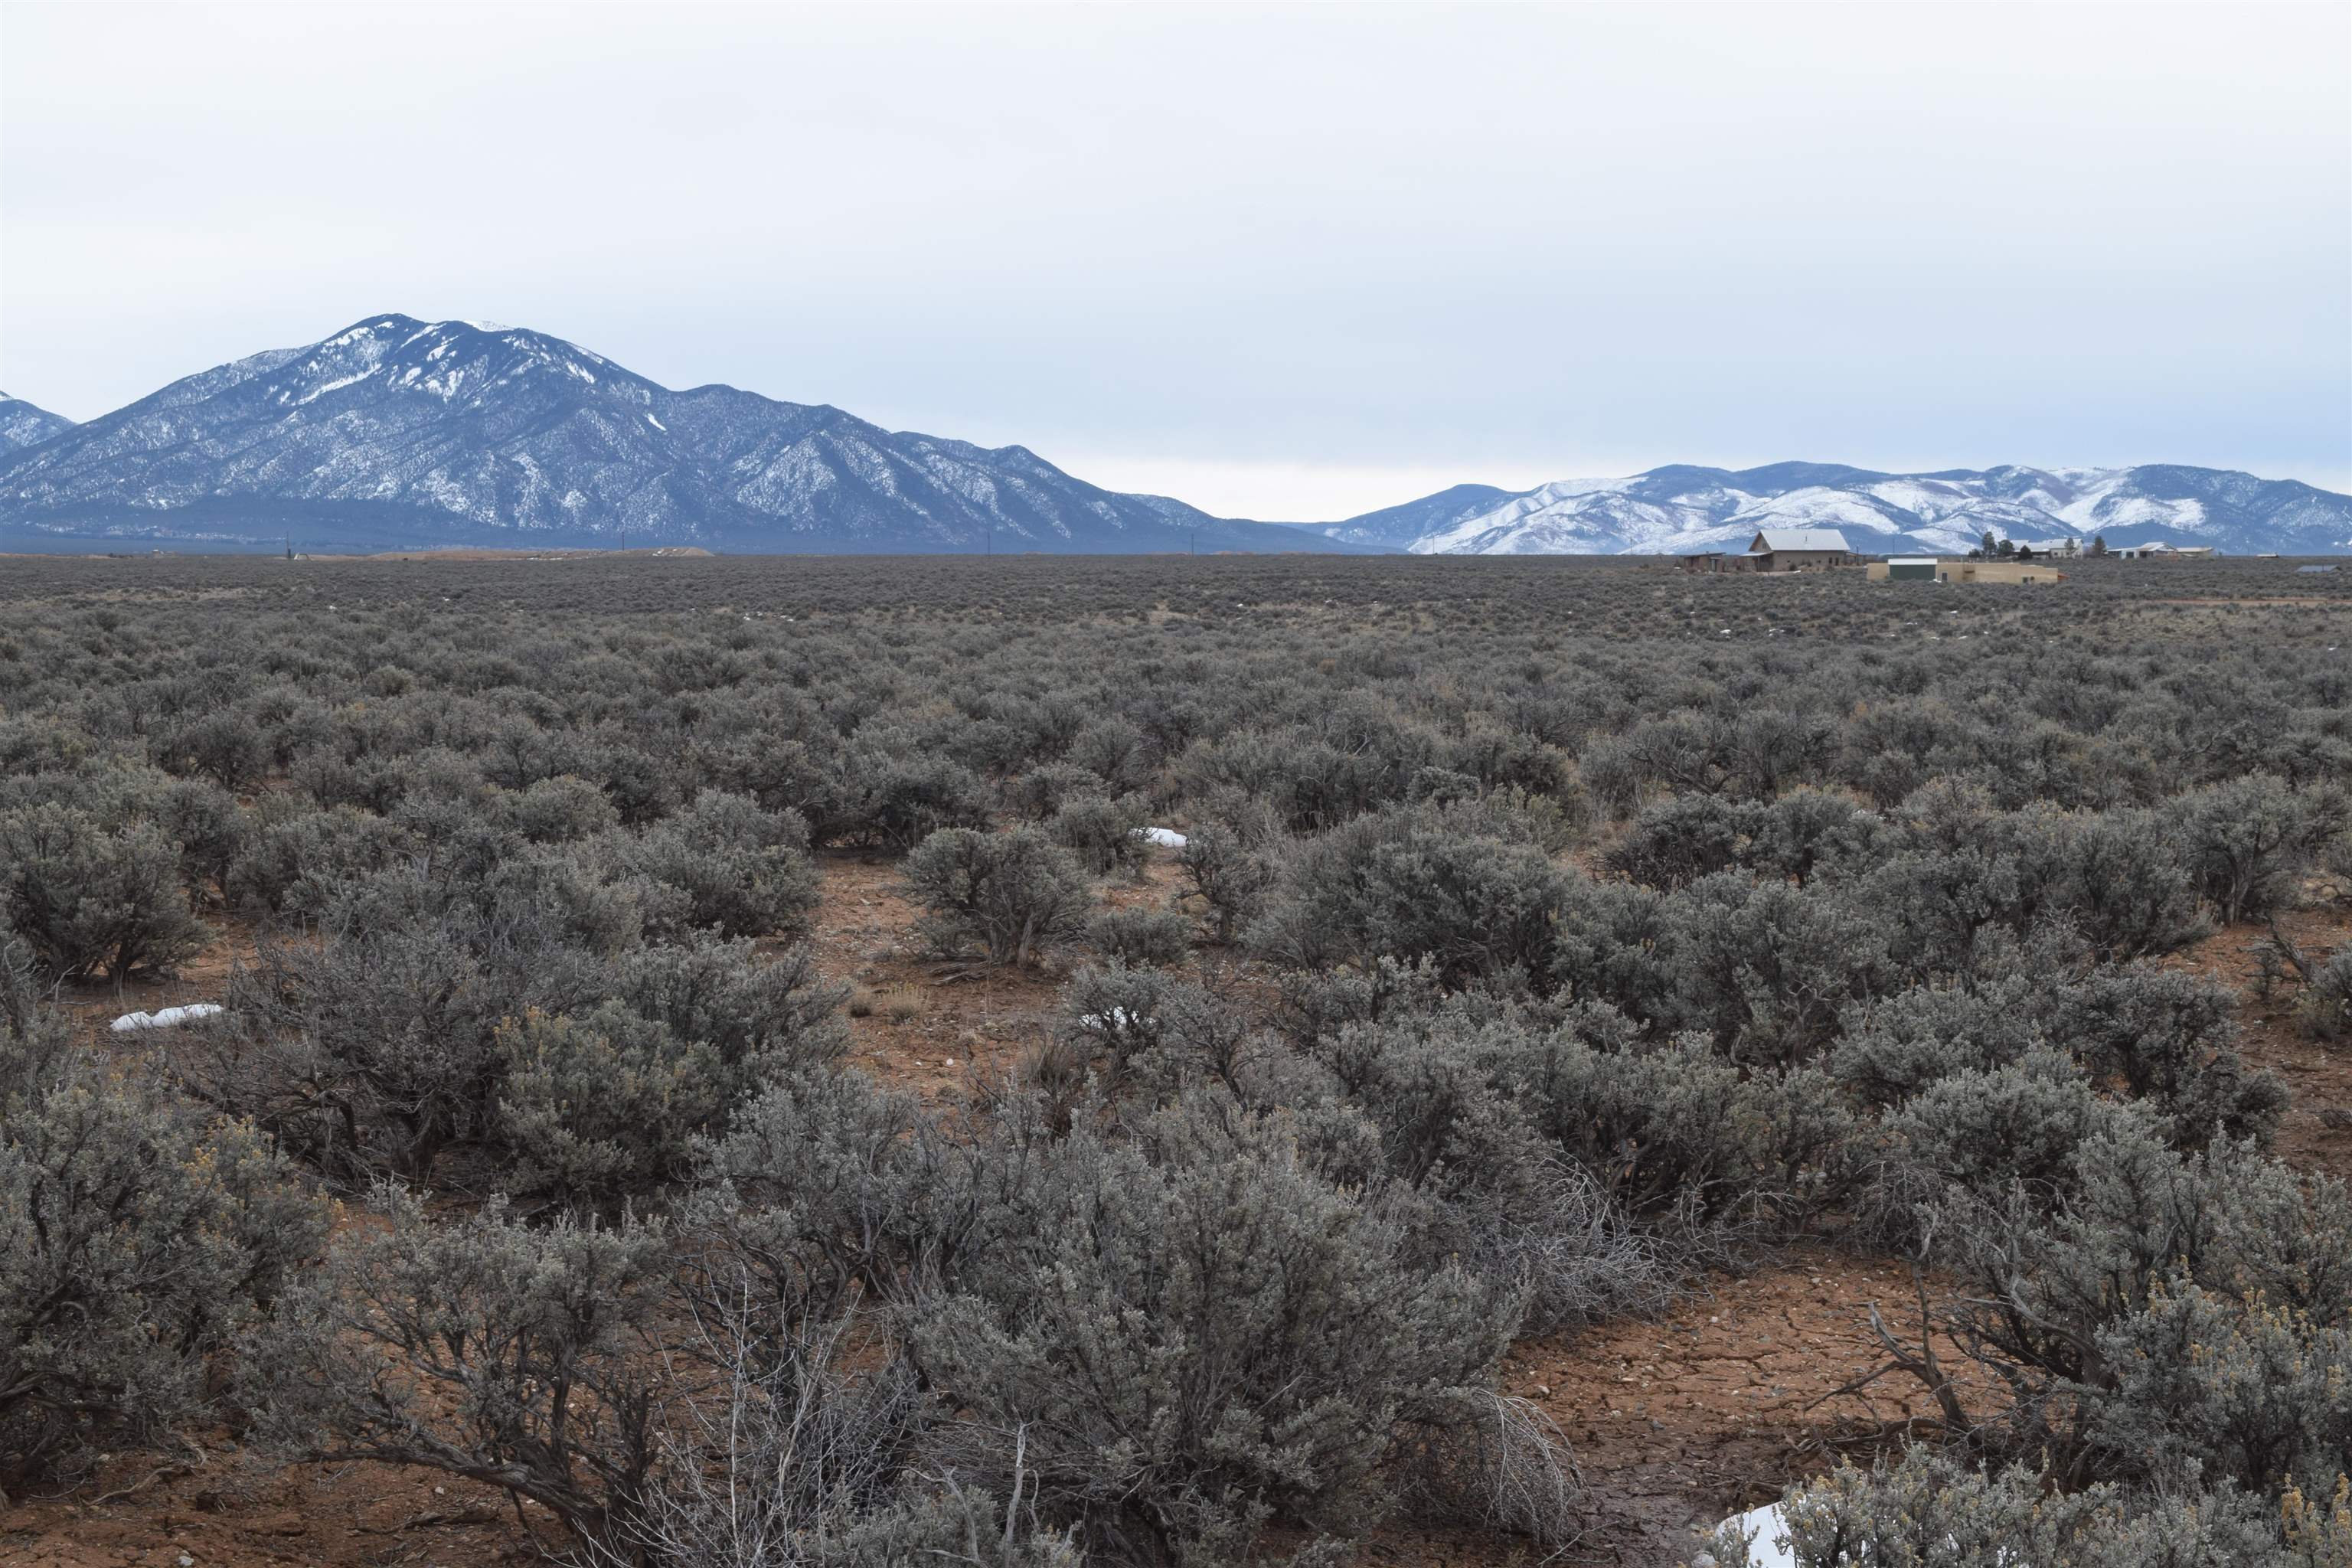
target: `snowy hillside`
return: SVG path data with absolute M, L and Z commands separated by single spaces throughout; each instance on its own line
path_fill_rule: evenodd
M 0 393 L 0 459 L 15 452 L 47 440 L 73 427 L 73 422 L 22 400 Z
M 2027 542 L 2103 536 L 2112 547 L 2157 542 L 2212 546 L 2226 553 L 2325 553 L 2352 551 L 2352 499 L 2293 481 L 2267 481 L 2244 473 L 2173 466 L 2046 470 L 2015 467 L 1896 475 L 1822 464 L 1790 463 L 1735 471 L 1675 465 L 1625 478 L 1562 480 L 1444 515 L 1406 546 L 1416 554 L 1685 553 L 1742 547 L 1761 528 L 1836 527 L 1861 553 L 1962 552 L 1987 533 Z M 1445 510 L 1433 504 L 1477 488 L 1465 486 L 1417 502 L 1319 528 L 1333 538 L 1361 537 L 1395 519 Z
M 1278 525 L 1215 519 L 1168 498 L 1117 494 L 1076 479 L 1019 446 L 996 448 L 876 426 L 834 407 L 782 403 L 721 384 L 674 392 L 562 339 L 488 323 L 373 316 L 308 347 L 269 352 L 205 372 L 0 461 L 0 530 L 43 536 L 265 542 L 290 531 L 310 548 L 394 546 L 691 543 L 734 551 L 1081 552 L 1354 548 Z

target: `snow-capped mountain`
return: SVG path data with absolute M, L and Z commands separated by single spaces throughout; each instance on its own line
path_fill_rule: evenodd
M 1481 488 L 1469 486 L 1318 529 L 1337 540 L 1366 536 L 1402 520 L 1429 519 L 1425 531 L 1402 543 L 1414 553 L 1686 553 L 1740 547 L 1763 528 L 1838 528 L 1860 553 L 1958 552 L 1979 544 L 1986 532 L 2024 542 L 2102 537 L 2113 547 L 2156 542 L 2212 546 L 2226 553 L 2326 553 L 2352 551 L 2352 497 L 2238 472 L 2167 465 L 2104 469 L 2005 468 L 1895 475 L 1826 464 L 1785 463 L 1737 471 L 1675 465 L 1626 478 L 1562 480 L 1463 509 L 1451 499 Z
M 1429 534 L 1444 531 L 1463 521 L 1493 510 L 1513 497 L 1513 492 L 1491 485 L 1460 484 L 1417 500 L 1350 518 L 1344 523 L 1315 526 L 1328 537 L 1359 544 L 1401 549 Z
M 74 427 L 73 422 L 20 399 L 0 393 L 0 460 L 24 448 L 44 442 Z
M 693 544 L 745 552 L 1108 552 L 1358 548 L 1276 524 L 1217 519 L 1171 499 L 1113 493 L 1074 479 L 1021 447 L 989 447 L 873 426 L 834 407 L 781 403 L 722 384 L 674 392 L 559 338 L 478 321 L 423 321 L 395 314 L 370 317 L 320 342 L 222 364 L 0 460 L 0 531 L 46 537 L 266 543 L 289 531 L 311 549 L 431 545 Z

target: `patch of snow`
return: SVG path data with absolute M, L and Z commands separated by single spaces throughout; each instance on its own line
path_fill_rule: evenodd
M 307 393 L 298 400 L 298 405 L 309 403 L 325 395 L 364 380 L 373 372 L 372 368 L 359 373 L 323 384 Z
M 172 1027 L 219 1015 L 226 1011 L 221 1004 L 196 1003 L 165 1008 L 151 1013 L 142 1011 L 124 1015 L 113 1020 L 109 1028 L 114 1032 L 128 1032 L 156 1027 Z
M 1727 1519 L 1719 1529 L 1738 1532 L 1748 1542 L 1748 1560 L 1752 1568 L 1798 1568 L 1796 1556 L 1791 1546 L 1784 1517 L 1779 1505 L 1767 1505 Z
M 1184 847 L 1188 841 L 1186 836 L 1168 828 L 1158 826 L 1148 826 L 1135 829 L 1135 836 L 1153 845 L 1165 847 L 1179 848 Z

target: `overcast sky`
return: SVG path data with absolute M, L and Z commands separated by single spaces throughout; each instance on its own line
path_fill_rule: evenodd
M 60 5 L 11 1 L 0 9 L 0 387 L 75 418 L 90 418 L 191 371 L 383 312 L 488 319 L 557 332 L 674 387 L 719 381 L 937 434 L 1027 446 L 1084 478 L 1260 518 L 1335 518 L 1465 479 L 1517 486 L 1681 461 L 1732 466 L 1796 458 L 1898 468 L 2182 461 L 2352 489 L 2352 6 L 1304 6 L 838 7 Z

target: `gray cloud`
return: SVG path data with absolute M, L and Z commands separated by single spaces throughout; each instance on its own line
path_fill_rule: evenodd
M 195 368 L 383 311 L 500 319 L 562 333 L 672 385 L 719 380 L 947 435 L 1024 444 L 1107 483 L 1189 476 L 1202 503 L 1265 515 L 1338 514 L 1391 482 L 1438 474 L 1514 482 L 1680 460 L 1734 463 L 1801 457 L 1893 467 L 2177 460 L 2352 486 L 2352 16 L 2342 7 L 860 7 L 104 6 L 10 4 L 0 68 L 0 387 L 86 418 Z

